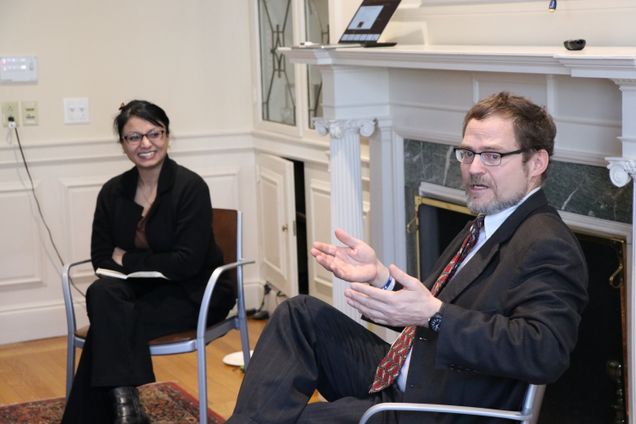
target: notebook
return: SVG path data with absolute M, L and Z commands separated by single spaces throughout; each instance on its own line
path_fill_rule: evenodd
M 302 43 L 297 47 L 304 48 L 323 48 L 362 47 L 377 47 L 392 46 L 396 44 L 395 42 L 379 42 L 380 37 L 398 6 L 401 0 L 363 0 L 356 12 L 343 33 L 337 44 L 321 44 L 308 42 Z

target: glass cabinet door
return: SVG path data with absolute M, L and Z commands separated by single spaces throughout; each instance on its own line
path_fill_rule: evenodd
M 318 67 L 306 65 L 307 72 L 306 87 L 297 87 L 293 64 L 289 62 L 283 54 L 278 52 L 277 48 L 293 46 L 295 40 L 325 44 L 329 44 L 329 0 L 257 0 L 258 8 L 258 15 L 260 54 L 261 102 L 261 120 L 295 127 L 297 116 L 307 120 L 306 127 L 313 128 L 313 118 L 322 116 L 322 80 Z M 297 102 L 299 98 L 302 104 L 306 101 L 306 114 L 304 109 L 297 115 Z M 301 77 L 302 85 L 305 85 L 305 80 Z M 299 90 L 307 89 L 306 94 Z M 300 28 L 294 27 L 294 21 Z M 304 29 L 305 34 L 300 33 Z
M 292 126 L 296 125 L 296 109 L 294 87 L 294 66 L 287 61 L 283 54 L 278 52 L 276 48 L 293 45 L 293 37 L 292 0 L 258 0 L 259 33 L 261 65 L 262 115 L 263 120 Z
M 328 0 L 305 0 L 306 40 L 317 43 L 326 44 L 330 44 L 329 33 L 329 25 Z M 308 127 L 313 129 L 313 118 L 322 116 L 322 79 L 319 71 L 315 66 L 307 65 L 308 115 Z

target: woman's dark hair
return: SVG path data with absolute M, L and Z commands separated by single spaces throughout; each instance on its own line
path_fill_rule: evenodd
M 126 104 L 122 104 L 119 109 L 119 113 L 114 120 L 114 128 L 118 135 L 120 144 L 123 140 L 123 128 L 132 116 L 148 121 L 155 125 L 160 126 L 165 129 L 166 135 L 170 134 L 169 123 L 169 119 L 164 110 L 160 107 L 154 104 L 144 100 L 133 100 Z

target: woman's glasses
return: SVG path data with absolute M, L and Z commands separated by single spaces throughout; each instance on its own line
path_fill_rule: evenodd
M 156 141 L 162 138 L 165 132 L 166 131 L 154 129 L 144 133 L 134 132 L 124 135 L 122 138 L 125 142 L 131 145 L 139 144 L 145 136 L 148 140 L 152 141 Z

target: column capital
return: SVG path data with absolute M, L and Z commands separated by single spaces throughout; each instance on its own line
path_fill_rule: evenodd
M 609 157 L 605 158 L 608 162 L 607 168 L 609 169 L 609 175 L 613 184 L 618 187 L 623 187 L 632 179 L 636 178 L 636 160 L 623 158 Z
M 366 137 L 372 135 L 375 129 L 376 123 L 376 119 L 334 119 L 314 118 L 314 123 L 316 131 L 321 135 L 325 135 L 330 134 L 332 138 L 339 139 L 348 134 L 359 134 Z

